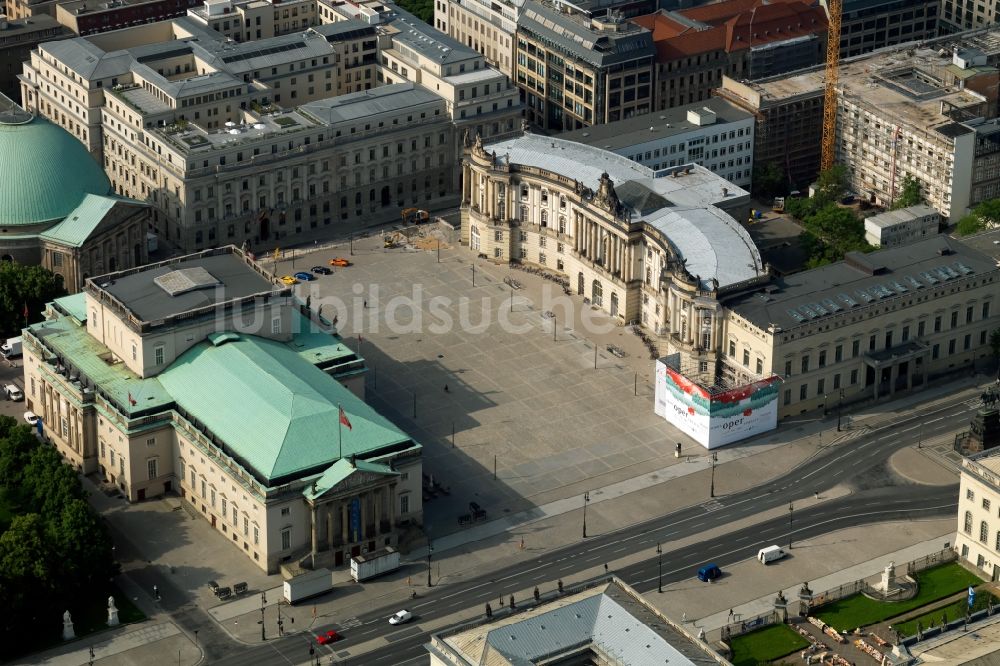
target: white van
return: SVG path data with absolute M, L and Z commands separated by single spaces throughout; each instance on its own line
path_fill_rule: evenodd
M 765 565 L 773 561 L 780 560 L 786 556 L 786 552 L 780 547 L 776 545 L 772 545 L 759 550 L 757 557 L 758 561 Z
M 22 392 L 15 384 L 8 384 L 4 386 L 4 392 L 9 400 L 16 401 L 21 401 L 25 398 Z

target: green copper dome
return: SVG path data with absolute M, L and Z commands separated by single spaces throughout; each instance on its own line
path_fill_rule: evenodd
M 108 195 L 111 191 L 110 182 L 99 164 L 79 141 L 62 128 L 40 117 L 33 117 L 16 107 L 0 114 L 0 220 L 0 227 L 35 224 L 62 220 L 81 203 L 87 194 Z

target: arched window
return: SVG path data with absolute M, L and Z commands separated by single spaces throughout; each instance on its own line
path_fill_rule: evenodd
M 610 302 L 610 313 L 612 317 L 617 317 L 619 313 L 619 301 L 617 293 L 612 292 Z
M 971 535 L 972 531 L 973 519 L 971 511 L 966 511 L 964 518 L 964 532 Z
M 594 306 L 602 306 L 603 294 L 603 289 L 601 284 L 598 280 L 594 280 L 592 284 L 592 293 L 591 300 Z
M 519 214 L 521 223 L 527 223 L 528 219 L 528 207 L 524 205 L 520 206 Z
M 547 227 L 548 221 L 548 210 L 542 210 L 540 214 L 540 223 L 542 227 Z
M 579 295 L 585 295 L 585 280 L 583 272 L 579 272 L 578 275 L 577 286 L 577 290 Z
M 979 540 L 983 543 L 987 543 L 988 539 L 988 525 L 986 521 L 981 521 L 980 526 Z
M 560 214 L 558 222 L 558 231 L 561 235 L 566 233 L 566 220 L 565 216 L 561 215 Z
M 478 251 L 480 248 L 480 234 L 479 230 L 477 226 L 473 225 L 470 229 L 470 246 L 472 250 Z

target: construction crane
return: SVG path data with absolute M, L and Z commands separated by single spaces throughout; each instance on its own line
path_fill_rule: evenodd
M 827 52 L 825 74 L 825 88 L 823 118 L 821 170 L 825 171 L 833 166 L 835 159 L 836 147 L 837 87 L 839 74 L 840 38 L 841 30 L 842 0 L 828 0 L 827 4 L 829 20 Z

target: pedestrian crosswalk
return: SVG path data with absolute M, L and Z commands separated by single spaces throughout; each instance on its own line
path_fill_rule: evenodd
M 702 504 L 701 507 L 705 509 L 706 513 L 710 513 L 719 510 L 723 508 L 723 504 L 717 500 L 713 499 L 708 502 Z
M 355 617 L 350 617 L 338 623 L 341 629 L 349 629 L 355 627 L 361 626 L 362 622 L 359 618 Z

